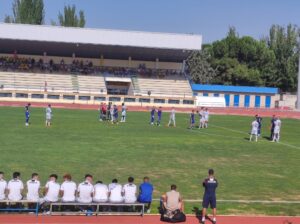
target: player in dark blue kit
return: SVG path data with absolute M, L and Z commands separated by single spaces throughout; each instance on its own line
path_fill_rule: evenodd
M 30 111 L 29 109 L 31 105 L 29 102 L 25 107 L 25 126 L 29 126 Z
M 153 125 L 154 125 L 155 117 L 155 111 L 156 113 L 155 107 L 152 107 L 150 114 L 150 124 Z
M 193 109 L 192 112 L 190 115 L 190 129 L 194 128 L 195 122 L 195 114 Z
M 261 134 L 262 121 L 262 117 L 261 117 L 258 115 L 254 116 L 256 117 L 256 121 L 257 121 L 259 125 L 258 128 L 258 133 L 257 133 L 259 137 Z
M 273 140 L 274 132 L 275 125 L 276 117 L 277 116 L 273 115 L 271 121 L 271 123 L 270 132 L 271 130 L 270 137 L 271 142 Z
M 206 178 L 203 182 L 203 186 L 205 189 L 204 195 L 203 198 L 203 202 L 202 207 L 203 205 L 202 214 L 202 219 L 201 223 L 204 224 L 205 222 L 206 212 L 209 205 L 213 211 L 213 224 L 216 224 L 216 188 L 218 187 L 218 183 L 214 176 L 214 171 L 213 169 L 209 169 L 208 174 L 208 178 Z
M 112 114 L 113 118 L 113 123 L 118 123 L 118 108 L 115 104 L 113 107 L 114 108 L 113 111 L 113 116 Z
M 159 107 L 159 108 L 157 112 L 157 126 L 160 126 L 162 115 L 162 107 Z

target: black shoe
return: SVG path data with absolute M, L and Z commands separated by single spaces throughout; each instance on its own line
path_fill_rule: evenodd
M 212 221 L 212 224 L 216 224 L 216 221 Z

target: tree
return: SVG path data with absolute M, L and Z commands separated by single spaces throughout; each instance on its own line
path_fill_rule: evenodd
M 59 23 L 61 26 L 70 27 L 84 27 L 85 25 L 85 16 L 83 11 L 81 9 L 79 12 L 79 18 L 76 13 L 76 9 L 75 5 L 71 6 L 70 5 L 64 7 L 64 14 L 63 14 L 59 12 L 58 19 Z
M 297 78 L 298 64 L 298 60 L 300 49 L 300 42 L 299 44 L 300 33 L 298 27 L 293 25 L 289 24 L 286 28 L 278 25 L 274 25 L 270 28 L 269 35 L 266 41 L 270 49 L 274 52 L 276 60 L 275 61 L 275 74 L 270 78 L 270 82 L 279 87 L 283 91 L 296 91 L 297 87 Z
M 207 84 L 211 82 L 214 78 L 216 74 L 214 69 L 211 67 L 210 60 L 210 55 L 208 49 L 204 49 L 200 51 L 195 51 L 191 53 L 187 60 L 187 64 L 191 77 L 195 83 Z
M 6 22 L 13 23 L 32 24 L 36 24 L 40 25 L 44 23 L 44 16 L 45 14 L 44 9 L 44 5 L 43 0 L 14 0 L 12 4 L 13 14 L 13 16 L 6 16 L 4 21 Z

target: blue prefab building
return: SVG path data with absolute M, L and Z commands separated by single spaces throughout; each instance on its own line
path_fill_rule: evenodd
M 226 106 L 229 107 L 235 107 L 258 108 L 271 108 L 275 107 L 276 96 L 278 93 L 278 88 L 262 87 L 238 86 L 214 85 L 192 84 L 192 89 L 195 96 L 223 97 L 225 98 Z

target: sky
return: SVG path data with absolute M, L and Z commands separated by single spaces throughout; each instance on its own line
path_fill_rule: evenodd
M 73 4 L 79 9 L 84 10 L 86 18 L 86 27 L 97 28 L 150 31 L 161 32 L 202 34 L 203 38 L 203 43 L 209 43 L 224 38 L 228 31 L 229 26 L 235 27 L 240 36 L 248 35 L 258 39 L 268 35 L 268 31 L 272 24 L 286 25 L 290 23 L 300 26 L 300 0 L 44 0 L 45 6 L 45 23 L 49 25 L 51 20 L 57 21 L 58 12 L 63 10 L 64 5 Z M 0 22 L 4 20 L 5 15 L 12 15 L 12 0 L 0 0 Z

